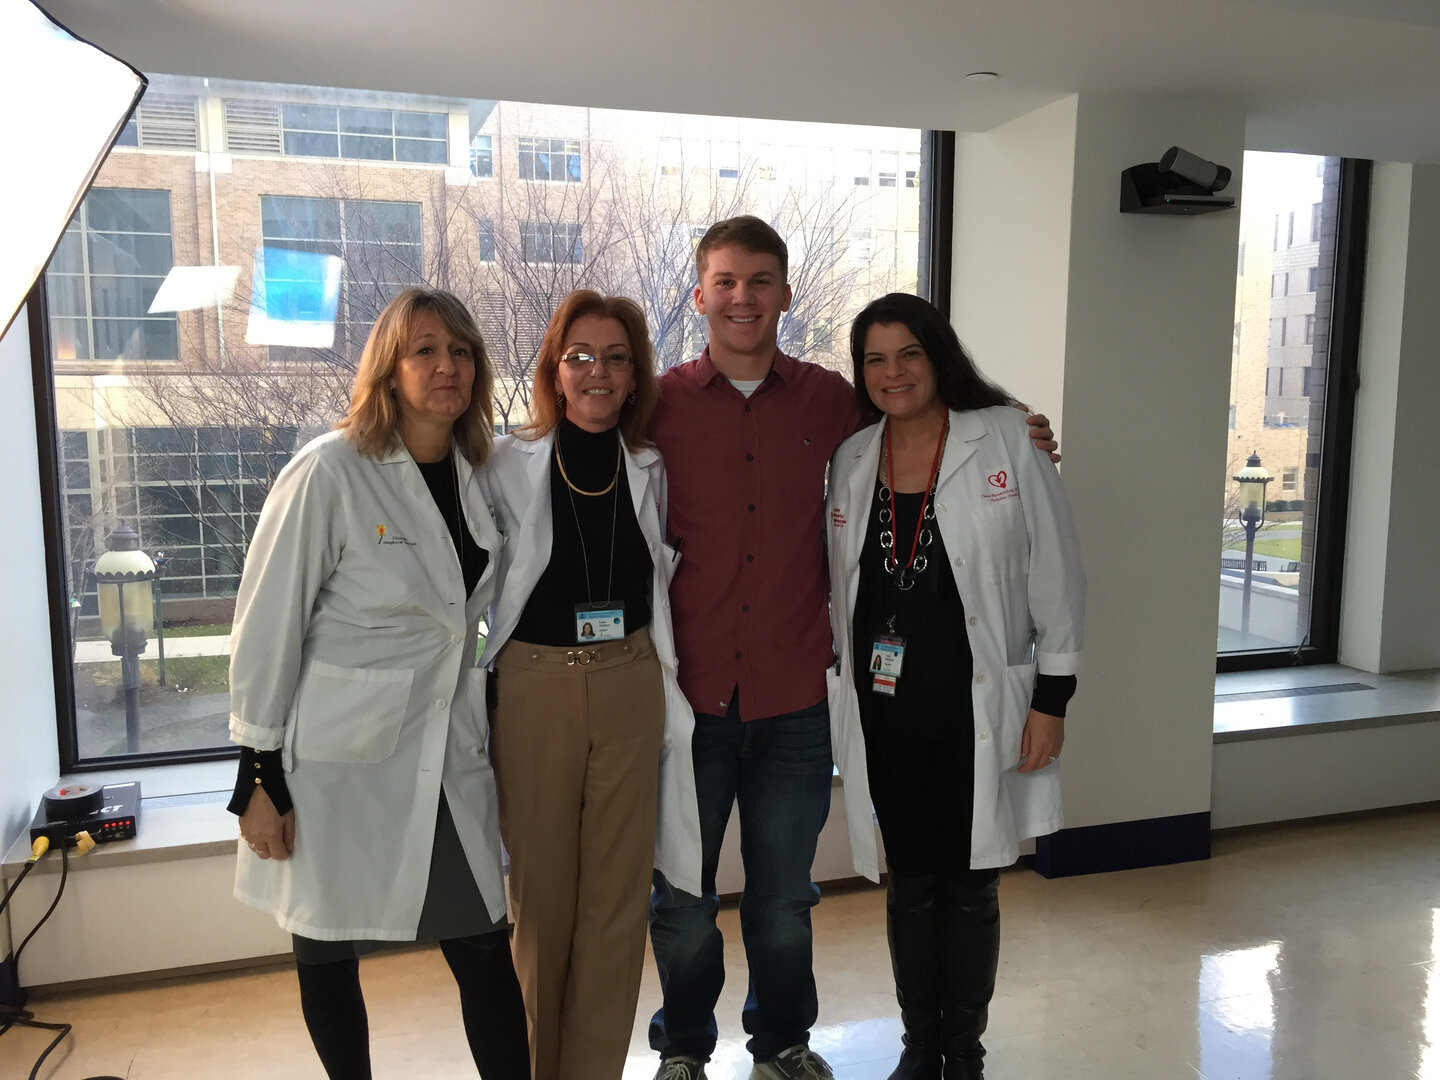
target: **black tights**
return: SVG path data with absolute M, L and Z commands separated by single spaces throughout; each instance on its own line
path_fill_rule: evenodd
M 507 931 L 502 931 L 439 942 L 442 952 L 457 982 L 467 1040 L 482 1080 L 528 1080 L 530 1072 L 525 1010 L 510 954 Z M 357 958 L 317 964 L 297 963 L 302 1009 L 312 1041 L 330 1080 L 368 1080 L 372 1077 L 369 1050 L 368 1021 L 359 978 Z

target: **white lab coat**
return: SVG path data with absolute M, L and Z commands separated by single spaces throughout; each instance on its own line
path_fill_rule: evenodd
M 649 549 L 653 565 L 650 634 L 663 674 L 666 718 L 659 768 L 655 864 L 676 887 L 697 895 L 700 891 L 701 841 L 691 748 L 695 715 L 677 683 L 677 659 L 667 590 L 678 566 L 679 552 L 665 543 L 666 481 L 662 459 L 654 448 L 624 450 L 626 474 L 639 527 Z M 537 440 L 508 435 L 497 439 L 495 451 L 480 473 L 480 482 L 497 526 L 506 537 L 482 664 L 490 666 L 513 633 L 532 592 L 550 560 L 553 539 L 550 470 L 555 431 Z
M 964 608 L 973 660 L 971 687 L 975 731 L 974 798 L 971 868 L 1001 867 L 1016 861 L 1020 839 L 1051 833 L 1062 826 L 1059 762 L 1034 773 L 1017 773 L 1021 738 L 1036 674 L 1076 675 L 1081 662 L 1084 583 L 1078 540 L 1056 468 L 1029 438 L 1023 413 L 1004 406 L 952 414 L 935 496 L 936 518 Z M 839 662 L 827 673 L 834 756 L 841 774 L 855 871 L 878 881 L 879 868 L 855 680 L 851 630 L 859 578 L 859 560 L 872 501 L 884 427 L 878 423 L 851 436 L 837 451 L 832 462 L 827 510 L 831 584 L 831 622 Z M 869 642 L 853 643 L 868 653 Z
M 269 494 L 248 553 L 236 606 L 231 667 L 231 740 L 262 750 L 280 749 L 296 814 L 295 851 L 289 860 L 260 860 L 241 844 L 235 894 L 246 903 L 272 912 L 285 930 L 319 940 L 414 940 L 425 897 L 441 783 L 468 860 L 492 920 L 505 915 L 496 789 L 486 750 L 485 671 L 476 665 L 478 623 L 492 597 L 502 546 L 468 463 L 456 452 L 462 506 L 472 536 L 491 558 L 468 601 L 451 534 L 410 454 L 401 447 L 376 460 L 359 455 L 341 431 L 309 442 L 282 471 Z

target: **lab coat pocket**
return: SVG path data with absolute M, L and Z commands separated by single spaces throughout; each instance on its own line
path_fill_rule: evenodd
M 1004 693 L 997 725 L 1003 761 L 1008 769 L 1018 766 L 1022 736 L 1032 697 L 1038 668 L 1034 662 L 1006 667 L 1004 678 Z
M 471 714 L 480 749 L 485 747 L 488 737 L 487 681 L 490 673 L 483 666 L 467 670 L 464 674 L 464 683 Z
M 660 578 L 667 590 L 678 568 L 680 560 L 680 553 L 678 549 L 662 542 L 660 548 L 659 558 L 660 562 L 659 570 Z
M 302 677 L 296 696 L 294 754 L 297 759 L 333 762 L 377 763 L 394 753 L 406 714 L 414 672 L 406 669 L 348 668 L 312 660 Z

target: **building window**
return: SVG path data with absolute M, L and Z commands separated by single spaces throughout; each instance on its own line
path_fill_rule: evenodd
M 1314 293 L 1318 291 L 1319 278 L 1320 274 L 1319 267 L 1310 267 L 1308 270 L 1307 283 L 1307 292 Z
M 1287 239 L 1287 247 L 1293 247 L 1295 242 L 1295 213 L 1292 209 L 1288 214 Z
M 677 138 L 662 138 L 660 141 L 657 162 L 660 175 L 665 176 L 680 176 L 682 156 L 681 140 Z
M 422 211 L 419 203 L 284 196 L 261 196 L 262 237 L 265 248 L 338 256 L 342 268 L 339 304 L 332 350 L 351 359 L 357 356 L 377 315 L 397 292 L 424 280 L 422 261 Z M 313 347 L 271 346 L 271 360 L 316 359 Z
M 521 259 L 527 263 L 579 264 L 583 262 L 582 226 L 578 223 L 534 221 L 522 221 L 520 225 Z
M 877 186 L 893 188 L 897 187 L 898 161 L 897 154 L 892 152 L 880 153 L 877 180 Z
M 717 178 L 728 180 L 735 180 L 739 178 L 740 163 L 740 151 L 738 142 L 730 141 L 718 141 L 715 147 L 715 159 Z
M 147 149 L 197 150 L 199 146 L 198 102 L 194 97 L 151 92 L 147 91 L 134 114 L 127 122 L 117 140 L 117 145 Z
M 477 222 L 479 246 L 479 256 L 481 262 L 492 263 L 496 262 L 496 243 L 494 222 L 489 219 L 482 219 Z
M 439 164 L 448 163 L 448 114 L 310 104 L 225 100 L 227 145 L 232 153 L 280 153 L 296 156 Z
M 1279 347 L 1284 345 L 1284 317 L 1280 318 L 1272 318 L 1270 321 L 1270 335 L 1269 342 L 1271 347 Z
M 1282 468 L 1281 475 L 1281 490 L 1285 492 L 1292 493 L 1296 491 L 1298 487 L 1298 478 L 1299 472 L 1298 467 L 1290 466 Z
M 853 182 L 855 186 L 867 186 L 871 184 L 872 162 L 872 153 L 867 150 L 855 151 L 852 157 L 852 170 Z
M 93 188 L 66 229 L 45 277 L 56 360 L 173 360 L 179 357 L 177 316 L 173 313 L 150 313 L 157 292 L 173 265 L 170 192 L 164 190 Z
M 1287 295 L 1288 274 L 1281 272 L 1272 275 L 1271 292 L 1271 298 L 1282 297 Z
M 478 178 L 492 178 L 494 173 L 492 136 L 487 134 L 477 134 L 472 140 L 470 150 L 470 164 L 471 174 Z
M 517 160 L 518 175 L 521 179 L 563 182 L 579 182 L 581 178 L 580 142 L 576 140 L 532 137 L 523 137 L 518 140 Z
M 1304 315 L 1304 344 L 1314 344 L 1315 316 L 1312 314 Z
M 1321 235 L 1322 221 L 1322 203 L 1317 202 L 1312 205 L 1310 241 L 1318 241 Z

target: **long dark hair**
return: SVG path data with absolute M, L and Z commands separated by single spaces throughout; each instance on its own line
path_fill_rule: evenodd
M 974 410 L 997 405 L 1014 405 L 1017 401 L 1003 389 L 983 376 L 961 344 L 955 331 L 946 318 L 929 302 L 912 294 L 890 293 L 870 303 L 855 318 L 850 335 L 854 385 L 859 410 L 867 423 L 875 423 L 884 415 L 870 398 L 864 381 L 864 359 L 866 339 L 871 326 L 903 324 L 921 345 L 933 368 L 938 395 L 948 408 L 955 411 Z

